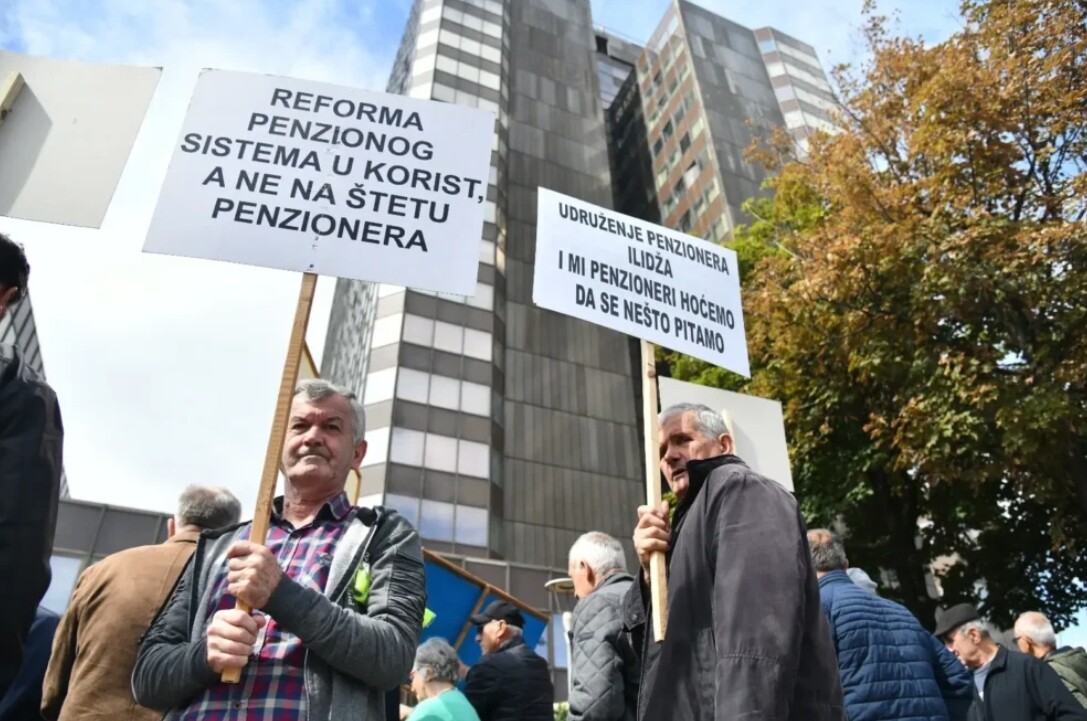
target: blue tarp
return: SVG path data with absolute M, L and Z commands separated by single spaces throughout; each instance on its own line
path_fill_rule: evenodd
M 454 645 L 467 625 L 468 630 L 458 651 L 463 663 L 473 665 L 481 655 L 481 650 L 475 639 L 476 629 L 470 626 L 469 618 L 475 608 L 484 608 L 494 600 L 511 600 L 509 596 L 497 593 L 494 588 L 458 568 L 450 568 L 447 562 L 436 560 L 434 554 L 427 552 L 426 565 L 426 580 L 428 596 L 428 608 L 436 614 L 436 619 L 422 632 L 422 640 L 439 636 Z M 522 610 L 525 618 L 524 639 L 529 648 L 535 648 L 546 629 L 548 622 L 526 604 L 514 601 Z M 483 602 L 479 604 L 480 596 L 485 594 Z

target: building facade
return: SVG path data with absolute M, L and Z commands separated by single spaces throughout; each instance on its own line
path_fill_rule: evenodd
M 29 293 L 26 293 L 24 298 L 10 308 L 0 319 L 0 345 L 14 346 L 19 352 L 24 362 L 43 379 L 46 377 L 42 355 Z M 66 498 L 70 495 L 66 474 L 62 469 L 60 493 L 60 498 Z

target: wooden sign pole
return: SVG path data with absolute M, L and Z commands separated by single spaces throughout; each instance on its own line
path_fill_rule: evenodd
M 265 544 L 278 477 L 279 468 L 292 399 L 298 378 L 307 327 L 314 297 L 317 275 L 312 273 L 304 273 L 298 299 L 287 352 L 282 374 L 277 403 L 268 445 L 250 535 L 250 542 Z M 241 676 L 241 668 L 232 668 L 222 671 L 221 680 L 226 683 L 238 683 Z M 248 613 L 253 609 L 238 599 L 236 608 Z
M 662 493 L 660 479 L 660 457 L 657 444 L 658 424 L 657 382 L 655 373 L 651 375 L 650 370 L 655 364 L 654 344 L 642 341 L 643 402 L 647 505 L 656 509 L 662 505 Z M 651 555 L 650 562 L 649 582 L 654 638 L 657 643 L 664 641 L 668 615 L 667 600 L 667 570 L 665 553 L 658 552 Z

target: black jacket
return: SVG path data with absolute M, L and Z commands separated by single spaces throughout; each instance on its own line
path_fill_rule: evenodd
M 642 654 L 643 671 L 637 716 L 644 721 L 838 721 L 846 720 L 834 645 L 821 607 L 819 591 L 807 544 L 806 529 L 794 497 L 779 484 L 756 473 L 733 455 L 688 463 L 689 490 L 674 514 L 668 564 L 668 623 L 665 641 L 659 645 L 650 638 L 648 593 L 643 581 L 631 588 L 624 608 L 625 623 Z
M 1046 663 L 1027 654 L 1012 653 L 1001 646 L 991 664 L 989 672 L 984 682 L 984 696 L 979 695 L 975 684 L 973 705 L 968 716 L 968 721 L 1087 721 L 1087 712 L 1075 699 L 1056 673 Z
M 476 711 L 481 721 L 553 721 L 554 713 L 553 709 L 554 691 L 547 662 L 526 645 L 522 639 L 516 638 L 503 643 L 495 653 L 484 655 L 470 670 L 467 676 L 464 693 Z
M 50 582 L 50 560 L 55 528 L 62 463 L 62 425 L 55 393 L 22 360 L 15 349 L 0 345 L 0 578 L 6 586 L 0 594 L 0 697 L 4 694 L 19 671 L 25 641 L 39 603 Z

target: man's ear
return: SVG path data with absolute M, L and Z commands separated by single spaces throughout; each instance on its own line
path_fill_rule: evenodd
M 734 454 L 735 450 L 734 438 L 729 434 L 722 434 L 718 437 L 718 441 L 724 455 Z

